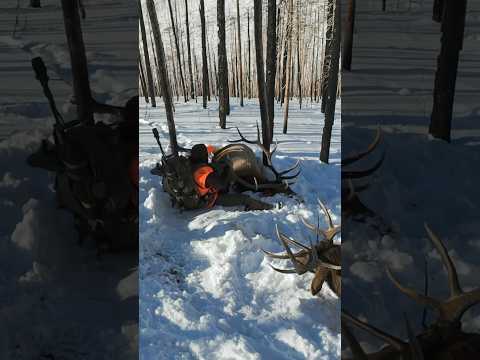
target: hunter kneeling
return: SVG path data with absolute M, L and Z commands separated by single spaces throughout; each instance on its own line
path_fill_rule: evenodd
M 236 193 L 229 193 L 230 185 L 232 182 L 232 169 L 226 164 L 211 164 L 208 159 L 210 154 L 217 150 L 212 146 L 206 146 L 203 144 L 197 144 L 192 148 L 190 158 L 192 173 L 198 196 L 205 201 L 200 202 L 200 207 L 211 208 L 216 205 L 228 207 L 233 206 L 245 206 L 245 211 L 252 210 L 269 210 L 274 208 L 274 206 L 256 199 L 244 194 Z

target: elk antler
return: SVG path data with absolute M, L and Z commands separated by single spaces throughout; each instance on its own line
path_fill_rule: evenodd
M 288 180 L 293 180 L 297 178 L 301 171 L 301 170 L 292 175 L 286 175 L 289 173 L 297 169 L 300 163 L 298 159 L 295 165 L 287 169 L 281 171 L 277 171 L 273 166 L 272 157 L 279 145 L 276 142 L 273 150 L 269 150 L 262 144 L 260 136 L 260 128 L 257 122 L 257 140 L 255 141 L 250 140 L 246 139 L 238 128 L 236 128 L 240 138 L 239 140 L 229 140 L 230 143 L 234 143 L 245 142 L 249 144 L 257 145 L 261 149 L 264 154 L 267 161 L 266 167 L 267 167 L 272 171 L 276 178 L 276 181 L 283 183 Z
M 405 315 L 405 320 L 408 337 L 408 342 L 405 342 L 381 330 L 376 327 L 353 316 L 343 309 L 341 314 L 342 334 L 346 339 L 355 360 L 382 359 L 400 359 L 425 360 L 423 350 L 419 338 L 415 336 L 407 317 Z M 347 324 L 347 322 L 352 324 L 361 329 L 367 332 L 371 335 L 387 343 L 395 351 L 389 351 L 385 348 L 377 353 L 371 354 L 372 356 L 367 355 Z M 381 354 L 385 349 L 383 356 Z
M 317 200 L 324 214 L 325 218 L 328 225 L 328 229 L 326 230 L 321 229 L 312 224 L 308 223 L 303 217 L 300 217 L 302 222 L 305 226 L 311 230 L 318 236 L 322 236 L 328 243 L 333 242 L 334 237 L 339 233 L 341 228 L 340 225 L 334 225 L 330 214 L 327 208 L 321 200 Z
M 402 292 L 416 301 L 433 308 L 439 312 L 440 320 L 450 323 L 459 321 L 464 313 L 466 311 L 475 304 L 480 303 L 480 289 L 476 289 L 465 293 L 460 286 L 455 266 L 446 249 L 443 243 L 437 235 L 431 230 L 427 224 L 424 224 L 426 230 L 429 238 L 435 248 L 439 254 L 447 271 L 450 296 L 446 301 L 440 301 L 431 297 L 417 293 L 417 292 L 400 284 L 398 280 L 394 277 L 389 268 L 387 268 L 387 274 L 395 286 Z
M 376 135 L 374 139 L 367 148 L 367 149 L 353 156 L 342 159 L 341 163 L 342 167 L 350 165 L 372 153 L 378 146 L 380 142 L 382 137 L 382 133 L 380 127 L 377 130 Z M 367 169 L 361 170 L 345 171 L 347 170 L 341 172 L 342 179 L 357 179 L 365 177 L 370 175 L 376 171 L 382 164 L 384 160 L 385 156 L 385 152 L 383 152 L 381 158 L 371 167 Z
M 368 360 L 368 356 L 367 355 L 356 338 L 355 337 L 349 327 L 343 319 L 341 321 L 341 325 L 342 339 L 344 336 L 349 346 L 354 357 L 354 359 L 359 360 Z
M 342 323 L 347 322 L 352 324 L 361 329 L 362 329 L 375 337 L 384 341 L 390 345 L 398 351 L 403 351 L 407 345 L 406 343 L 399 339 L 381 330 L 376 327 L 361 320 L 353 316 L 343 309 L 341 315 Z M 353 334 L 349 333 L 350 337 L 346 337 L 350 344 L 354 339 Z M 356 343 L 354 347 L 356 348 Z
M 310 229 L 314 231 L 318 236 L 322 236 L 322 240 L 309 247 L 287 236 L 279 231 L 278 226 L 276 226 L 277 236 L 286 250 L 285 254 L 275 254 L 261 249 L 268 257 L 279 259 L 290 259 L 294 267 L 293 269 L 279 269 L 270 265 L 275 271 L 288 274 L 295 273 L 301 275 L 307 272 L 316 273 L 312 283 L 312 293 L 315 294 L 320 290 L 329 272 L 334 272 L 339 276 L 339 271 L 341 271 L 338 255 L 334 256 L 336 264 L 331 262 L 325 255 L 337 245 L 333 245 L 333 238 L 340 230 L 340 226 L 334 225 L 327 208 L 320 200 L 319 202 L 325 216 L 328 226 L 328 230 L 323 230 L 307 222 L 302 218 L 303 223 Z M 294 254 L 291 250 L 289 244 L 302 249 L 298 252 Z M 337 291 L 341 291 L 339 285 Z
M 233 170 L 233 166 L 231 161 L 226 157 L 223 160 L 229 165 L 232 170 L 229 175 L 231 179 L 248 189 L 253 191 L 266 190 L 280 190 L 278 191 L 286 190 L 290 185 L 294 184 L 284 181 L 280 183 L 273 183 L 259 184 L 257 178 L 253 177 L 254 181 L 254 185 L 239 176 Z

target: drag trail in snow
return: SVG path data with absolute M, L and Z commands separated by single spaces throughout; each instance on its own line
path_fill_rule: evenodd
M 315 224 L 319 210 L 317 199 L 322 199 L 332 211 L 336 223 L 340 223 L 340 106 L 338 106 L 332 140 L 331 165 L 322 164 L 318 160 L 323 119 L 318 105 L 305 104 L 302 110 L 295 100 L 291 107 L 288 136 L 281 134 L 282 108 L 276 107 L 275 138 L 279 145 L 274 162 L 277 168 L 286 168 L 300 158 L 302 173 L 293 189 L 304 199 L 304 203 L 281 195 L 264 199 L 271 202 L 283 202 L 283 208 L 270 211 L 241 212 L 239 208 L 203 210 L 184 212 L 171 208 L 168 195 L 162 191 L 159 177 L 150 175 L 150 170 L 160 158 L 160 152 L 151 131 L 154 126 L 159 129 L 164 147 L 168 145 L 168 133 L 162 99 L 158 100 L 160 106 L 154 109 L 142 102 L 140 109 L 140 359 L 338 359 L 340 352 L 340 303 L 332 291 L 325 285 L 319 297 L 314 297 L 308 292 L 313 273 L 302 276 L 278 274 L 269 267 L 270 262 L 278 267 L 288 267 L 288 262 L 272 261 L 265 258 L 260 248 L 276 252 L 283 250 L 275 235 L 275 223 L 284 232 L 307 244 L 314 238 L 299 221 L 299 214 Z M 255 138 L 259 111 L 257 101 L 247 100 L 244 109 L 237 106 L 238 99 L 232 99 L 232 110 L 225 131 L 218 127 L 218 104 L 212 102 L 205 111 L 200 103 L 176 104 L 175 119 L 180 146 L 190 147 L 197 143 L 221 145 L 238 138 L 235 126 L 239 128 L 247 138 Z

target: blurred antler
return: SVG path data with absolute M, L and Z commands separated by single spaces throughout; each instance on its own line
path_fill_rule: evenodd
M 376 135 L 374 139 L 367 148 L 367 149 L 355 155 L 346 158 L 341 161 L 342 168 L 346 166 L 350 165 L 356 162 L 365 157 L 371 153 L 377 148 L 381 141 L 382 137 L 382 133 L 380 127 L 377 130 Z M 382 164 L 384 160 L 385 156 L 385 152 L 383 152 L 381 157 L 372 167 L 362 170 L 351 170 L 353 171 L 342 170 L 342 179 L 357 179 L 365 177 L 370 175 L 376 171 Z
M 390 279 L 399 290 L 416 301 L 432 308 L 438 311 L 440 320 L 450 322 L 456 322 L 460 320 L 465 311 L 474 305 L 480 302 L 480 289 L 476 289 L 468 292 L 463 291 L 459 283 L 457 272 L 455 266 L 446 249 L 443 243 L 437 235 L 431 230 L 427 224 L 424 224 L 426 230 L 429 238 L 435 248 L 439 254 L 447 271 L 450 294 L 449 298 L 445 301 L 441 301 L 425 295 L 420 294 L 415 291 L 400 284 L 398 280 L 393 275 L 391 271 L 387 267 L 387 273 Z

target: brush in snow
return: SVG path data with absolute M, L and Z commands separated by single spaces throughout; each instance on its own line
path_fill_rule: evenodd
M 92 125 L 87 124 L 80 119 L 66 122 L 58 111 L 52 94 L 49 88 L 47 70 L 41 58 L 34 58 L 31 63 L 48 100 L 55 119 L 53 130 L 53 143 L 47 139 L 43 140 L 40 149 L 27 159 L 29 165 L 51 171 L 55 173 L 55 188 L 58 207 L 66 209 L 73 214 L 81 242 L 88 236 L 94 237 L 99 250 L 115 250 L 134 249 L 138 247 L 137 234 L 138 213 L 137 186 L 132 179 L 132 173 L 139 170 L 133 168 L 132 159 L 137 158 L 138 146 L 136 136 L 132 136 L 132 130 L 138 127 L 138 122 L 125 120 L 112 124 L 97 122 Z M 131 98 L 124 110 L 125 115 L 130 116 L 138 109 L 138 98 Z
M 305 226 L 316 234 L 318 240 L 309 247 L 287 236 L 279 231 L 278 226 L 276 227 L 277 237 L 286 250 L 286 254 L 275 254 L 262 249 L 263 252 L 269 257 L 277 259 L 288 259 L 293 263 L 294 269 L 279 269 L 272 266 L 275 271 L 287 274 L 293 274 L 304 275 L 307 271 L 315 274 L 311 284 L 311 291 L 312 295 L 318 294 L 326 280 L 330 288 L 339 296 L 341 296 L 341 249 L 340 245 L 334 243 L 334 238 L 340 231 L 340 225 L 334 225 L 330 214 L 323 202 L 319 201 L 320 206 L 324 214 L 328 227 L 327 229 L 320 229 L 318 225 L 316 226 L 307 222 L 303 217 L 301 219 Z M 294 254 L 288 244 L 298 247 L 301 250 Z
M 401 284 L 387 267 L 387 275 L 394 285 L 403 293 L 421 305 L 436 311 L 438 318 L 421 333 L 415 336 L 407 317 L 405 323 L 408 336 L 408 340 L 403 340 L 388 334 L 372 325 L 358 319 L 342 310 L 342 331 L 353 354 L 353 359 L 400 360 L 451 360 L 455 359 L 470 360 L 478 359 L 480 352 L 480 335 L 473 333 L 465 333 L 462 329 L 461 319 L 466 311 L 480 302 L 480 288 L 464 291 L 459 282 L 455 265 L 450 257 L 446 248 L 441 239 L 425 223 L 425 228 L 429 239 L 440 257 L 448 275 L 448 286 L 450 291 L 448 299 L 443 301 L 415 291 Z M 384 341 L 387 345 L 377 352 L 366 354 L 350 329 L 349 324 L 361 329 L 380 340 Z

